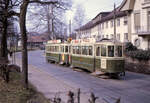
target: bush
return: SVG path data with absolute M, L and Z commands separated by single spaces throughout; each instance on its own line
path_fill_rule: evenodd
M 132 51 L 138 50 L 137 49 L 137 47 L 135 46 L 130 42 L 129 42 L 125 44 L 125 52 Z
M 134 59 L 143 60 L 147 60 L 145 61 L 150 60 L 150 50 L 136 50 L 134 51 L 129 51 L 124 54 L 127 54 L 125 55 Z
M 136 47 L 130 42 L 129 42 L 125 44 L 125 55 L 134 59 L 138 59 L 139 61 L 143 60 L 147 60 L 145 61 L 150 60 L 150 50 L 141 50 L 136 48 L 138 47 Z

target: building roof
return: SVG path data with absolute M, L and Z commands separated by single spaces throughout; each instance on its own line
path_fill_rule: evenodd
M 89 29 L 99 24 L 112 19 L 114 18 L 114 10 L 110 12 L 100 12 L 99 14 L 86 24 L 77 29 L 76 30 L 76 31 L 85 30 Z M 116 18 L 123 17 L 123 16 L 127 16 L 127 15 L 126 11 L 121 11 L 121 9 L 125 4 L 127 0 L 124 0 L 120 6 L 116 8 L 116 12 L 115 15 L 116 13 Z M 93 22 L 93 20 L 94 20 L 100 16 L 101 14 L 101 18 L 96 22 Z
M 47 40 L 47 38 L 45 36 L 41 35 L 37 35 L 35 36 L 36 35 L 28 37 L 28 41 L 26 42 L 32 42 L 36 43 L 41 42 L 46 42 Z

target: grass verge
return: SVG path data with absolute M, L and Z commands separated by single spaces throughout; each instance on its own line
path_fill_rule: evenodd
M 0 76 L 0 103 L 50 103 L 41 93 L 37 92 L 37 90 L 31 85 L 29 85 L 29 89 L 28 90 L 23 87 L 21 79 L 21 75 L 19 73 L 15 72 L 11 72 L 10 75 L 10 82 L 7 84 Z

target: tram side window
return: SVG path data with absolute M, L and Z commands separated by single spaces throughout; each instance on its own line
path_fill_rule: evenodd
M 101 56 L 106 56 L 106 47 L 107 46 L 103 45 L 101 47 Z
M 116 46 L 115 55 L 118 57 L 122 57 L 122 46 Z
M 60 47 L 56 46 L 56 52 L 59 52 L 59 48 Z
M 73 54 L 75 54 L 75 47 L 73 45 Z
M 96 56 L 100 56 L 100 47 L 97 47 L 96 50 Z
M 81 47 L 79 46 L 77 46 L 76 49 L 76 54 L 81 54 L 81 53 L 80 50 L 81 52 Z
M 64 46 L 61 46 L 61 52 L 64 52 Z
M 90 47 L 86 46 L 85 55 L 89 55 L 89 48 Z
M 93 53 L 93 51 L 91 50 L 93 50 L 91 45 L 90 47 L 89 45 L 89 55 L 92 55 Z
M 79 46 L 79 54 L 81 54 L 81 46 Z
M 87 53 L 86 54 L 87 49 L 86 51 L 86 46 L 82 46 L 82 55 L 86 55 Z
M 114 46 L 108 46 L 108 57 L 114 57 Z
M 68 53 L 68 46 L 65 46 L 65 52 Z
M 53 45 L 52 50 L 54 53 L 54 47 Z

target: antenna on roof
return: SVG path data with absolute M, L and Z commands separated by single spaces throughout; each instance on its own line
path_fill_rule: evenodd
M 116 4 L 114 2 L 114 39 L 113 37 L 115 43 L 116 39 Z

